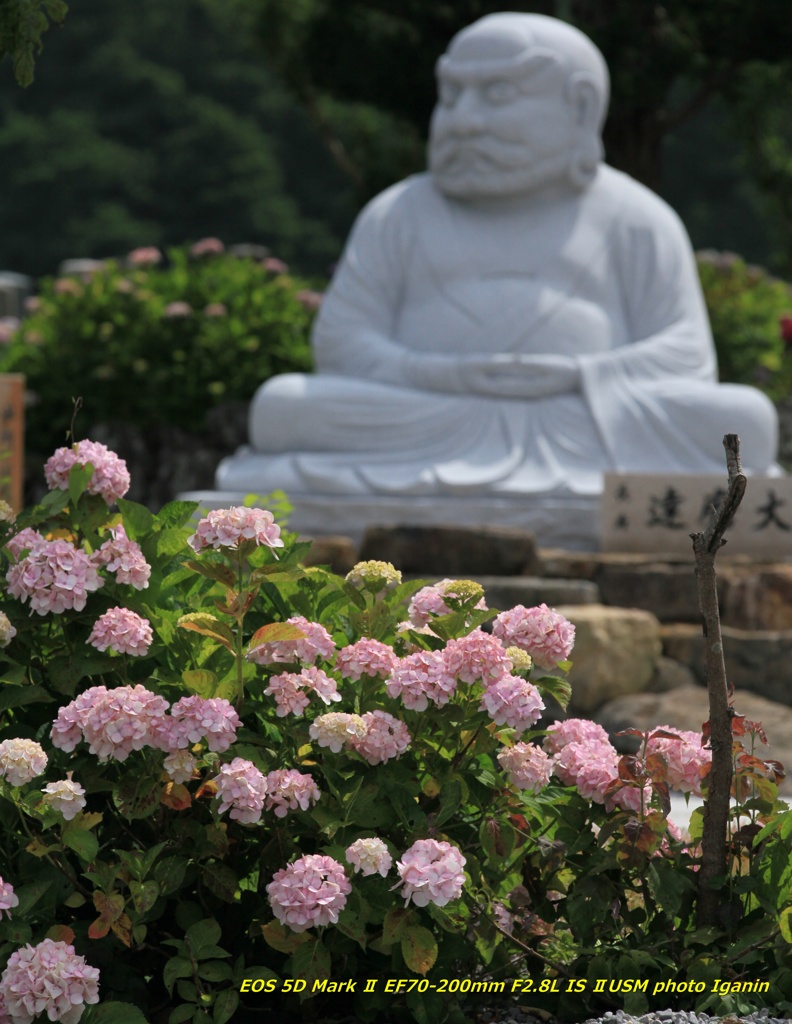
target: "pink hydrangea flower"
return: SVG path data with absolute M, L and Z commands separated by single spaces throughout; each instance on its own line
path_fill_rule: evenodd
M 41 745 L 30 739 L 13 738 L 0 742 L 0 777 L 5 777 L 10 784 L 17 787 L 25 784 L 41 774 L 46 770 L 48 759 Z
M 223 698 L 212 698 L 206 699 L 196 695 L 181 698 L 172 706 L 168 728 L 169 743 L 173 749 L 185 747 L 198 742 L 205 738 L 209 751 L 225 752 L 236 739 L 236 733 L 241 724 L 239 716 L 229 701 Z
M 293 769 L 281 769 L 269 772 L 265 779 L 266 789 L 265 806 L 266 810 L 273 810 L 275 815 L 280 818 L 285 817 L 288 811 L 300 809 L 305 811 L 320 799 L 321 794 L 311 775 L 302 773 Z
M 618 778 L 618 765 L 619 757 L 615 749 L 608 743 L 585 742 L 577 743 L 573 742 L 564 746 L 554 757 L 554 773 L 567 785 L 574 785 L 585 799 L 590 799 L 597 803 L 604 804 L 606 799 L 606 791 L 612 781 Z
M 481 681 L 485 687 L 512 671 L 512 662 L 500 640 L 477 629 L 463 638 L 449 640 L 443 652 L 447 671 L 461 682 L 471 684 Z
M 169 319 L 189 318 L 193 313 L 193 309 L 191 305 L 185 301 L 179 300 L 170 302 L 166 305 L 163 311 L 163 317 Z
M 295 932 L 303 932 L 310 928 L 337 923 L 339 915 L 346 905 L 348 895 L 352 888 L 342 865 L 330 857 L 316 854 L 310 854 L 300 858 L 274 875 L 273 880 L 267 887 L 269 901 L 276 918 Z
M 352 843 L 345 851 L 347 862 L 351 864 L 356 872 L 360 872 L 364 876 L 379 874 L 384 878 L 391 869 L 393 862 L 392 857 L 384 841 L 378 838 L 361 838 Z
M 86 642 L 101 651 L 110 649 L 118 653 L 134 656 L 142 656 L 146 655 L 153 640 L 153 633 L 149 620 L 126 608 L 115 607 L 102 614 L 95 623 Z
M 392 648 L 386 644 L 371 638 L 365 637 L 341 649 L 336 655 L 335 666 L 344 678 L 357 681 L 364 675 L 374 678 L 378 676 L 383 678 L 389 675 L 398 660 Z
M 290 713 L 300 717 L 310 701 L 304 690 L 315 692 L 327 706 L 332 702 L 340 702 L 341 696 L 337 690 L 336 682 L 323 671 L 314 666 L 310 666 L 299 673 L 285 673 L 271 677 L 269 685 L 263 692 L 276 698 L 276 716 L 283 717 Z
M 206 305 L 203 310 L 204 315 L 208 318 L 219 318 L 227 316 L 228 310 L 224 303 L 214 302 Z
M 408 608 L 408 617 L 411 624 L 417 627 L 422 627 L 429 624 L 433 616 L 449 614 L 452 610 L 446 603 L 444 599 L 448 588 L 453 586 L 457 581 L 449 579 L 444 579 L 435 584 L 422 588 L 412 598 Z M 486 610 L 487 606 L 483 598 L 476 604 L 475 609 Z
M 197 766 L 197 760 L 187 749 L 173 750 L 164 758 L 163 769 L 172 781 L 178 784 L 184 784 L 191 780 Z
M 635 786 L 625 785 L 620 788 L 609 793 L 606 799 L 605 805 L 608 812 L 618 807 L 632 811 L 637 814 L 649 811 L 652 795 L 652 786 L 648 784 L 643 789 L 643 795 L 639 788 Z
M 316 718 L 309 728 L 309 734 L 317 743 L 321 747 L 329 747 L 331 751 L 338 753 L 345 747 L 366 734 L 367 726 L 363 718 L 356 714 L 332 712 Z
M 646 751 L 647 755 L 655 753 L 662 755 L 668 766 L 667 782 L 670 788 L 683 792 L 701 796 L 702 771 L 711 762 L 712 756 L 711 750 L 702 747 L 703 736 L 698 732 L 678 729 L 664 725 L 657 728 L 679 737 L 678 740 L 659 737 L 648 741 Z
M 357 752 L 371 765 L 380 764 L 401 756 L 410 746 L 411 736 L 405 724 L 385 711 L 377 710 L 366 713 L 361 717 L 366 731 L 362 737 L 352 739 L 348 745 Z
M 4 612 L 0 612 L 0 648 L 6 648 L 17 634 L 17 630 L 12 624 L 8 617 Z
M 73 781 L 70 772 L 67 778 L 47 785 L 42 789 L 45 804 L 61 814 L 66 821 L 71 820 L 86 807 L 85 790 L 81 785 Z
M 199 240 L 192 245 L 190 251 L 191 256 L 195 258 L 203 257 L 209 255 L 217 255 L 222 254 L 225 250 L 224 243 L 219 239 L 215 237 L 207 237 Z
M 314 311 L 318 310 L 322 303 L 323 299 L 323 293 L 313 290 L 307 289 L 303 289 L 296 292 L 294 297 L 303 307 L 310 311 Z
M 16 561 L 23 550 L 27 550 L 32 551 L 41 546 L 47 543 L 46 538 L 42 536 L 39 532 L 29 527 L 27 527 L 9 539 L 6 545 L 6 548 L 12 559 Z
M 217 813 L 222 814 L 230 808 L 230 817 L 238 822 L 253 824 L 260 820 L 267 794 L 267 786 L 265 778 L 258 768 L 250 761 L 237 757 L 231 763 L 222 766 L 216 780 L 220 803 Z
M 463 871 L 466 860 L 459 849 L 444 841 L 425 839 L 415 842 L 397 863 L 397 870 L 403 884 L 402 893 L 408 905 L 411 900 L 418 906 L 427 906 L 430 902 L 442 907 L 461 895 L 465 879 Z
M 262 260 L 262 267 L 268 272 L 277 275 L 287 274 L 289 270 L 288 264 L 276 257 L 267 257 Z
M 398 660 L 395 667 L 386 681 L 386 693 L 392 698 L 401 697 L 404 706 L 412 710 L 422 711 L 426 709 L 430 700 L 439 706 L 446 704 L 454 694 L 457 684 L 456 678 L 448 672 L 442 651 L 419 651 Z
M 13 1024 L 30 1024 L 44 1014 L 49 1021 L 58 1021 L 62 1024 L 78 1024 L 86 1005 L 99 1002 L 99 970 L 88 965 L 83 957 L 76 954 L 73 946 L 61 941 L 45 939 L 34 947 L 29 944 L 13 952 L 0 979 L 0 998 Z
M 89 556 L 65 540 L 59 539 L 52 541 L 45 541 L 30 551 L 28 555 L 10 567 L 6 576 L 9 594 L 24 603 L 29 599 L 32 610 L 43 616 L 50 612 L 57 614 L 69 609 L 80 611 L 85 607 L 88 593 L 99 589 L 103 584 Z
M 132 751 L 150 747 L 168 750 L 167 701 L 138 684 L 107 689 L 103 686 L 91 687 L 68 705 L 61 709 L 52 727 L 51 738 L 54 746 L 69 752 L 83 739 L 89 744 L 89 751 L 104 761 L 111 758 L 124 762 Z
M 247 541 L 253 541 L 257 547 L 263 545 L 272 549 L 283 546 L 283 542 L 280 538 L 280 527 L 275 523 L 272 513 L 263 509 L 240 507 L 210 511 L 207 516 L 199 521 L 196 531 L 187 542 L 197 554 L 207 548 L 218 549 L 224 547 L 235 549 Z
M 570 743 L 587 743 L 611 745 L 607 731 L 599 724 L 586 719 L 571 718 L 564 721 L 554 723 L 549 726 L 543 744 L 545 751 L 550 754 L 554 754 Z
M 283 640 L 263 643 L 251 648 L 246 655 L 247 660 L 263 665 L 278 663 L 301 663 L 309 665 L 321 660 L 329 660 L 335 653 L 336 645 L 329 633 L 321 624 L 310 621 L 302 616 L 297 615 L 289 618 L 286 623 L 296 626 L 305 636 L 294 640 Z
M 90 440 L 82 440 L 72 447 L 63 447 L 56 450 L 45 465 L 45 478 L 50 489 L 68 490 L 70 469 L 75 465 L 85 466 L 90 463 L 93 467 L 93 474 L 86 489 L 89 494 L 101 495 L 109 506 L 127 493 L 131 482 L 126 463 L 104 445 Z
M 3 913 L 10 919 L 11 915 L 10 911 L 19 904 L 19 900 L 15 893 L 14 888 L 11 883 L 5 882 L 0 876 L 0 919 L 2 921 Z
M 574 644 L 575 627 L 562 615 L 544 605 L 528 609 L 520 604 L 508 611 L 499 613 L 493 621 L 493 634 L 507 646 L 516 646 L 528 652 L 537 666 L 546 671 L 556 668 L 559 663 L 567 660 Z
M 496 724 L 509 726 L 519 732 L 523 732 L 538 721 L 545 706 L 536 687 L 527 680 L 519 676 L 505 675 L 492 684 L 484 693 L 480 705 L 480 710 L 485 710 Z
M 539 746 L 527 743 L 518 743 L 510 748 L 504 748 L 496 757 L 513 785 L 519 789 L 538 792 L 545 788 L 549 783 L 553 768 L 553 761 Z
M 150 247 L 139 247 L 131 251 L 127 256 L 127 262 L 130 266 L 137 267 L 142 267 L 153 266 L 159 264 L 163 258 L 162 254 L 158 248 L 152 246 Z
M 108 571 L 114 573 L 117 583 L 132 585 L 137 590 L 148 589 L 151 570 L 151 566 L 147 563 L 139 545 L 128 538 L 123 525 L 119 525 L 111 530 L 111 538 L 103 543 L 93 557 L 94 564 L 98 566 L 104 565 Z

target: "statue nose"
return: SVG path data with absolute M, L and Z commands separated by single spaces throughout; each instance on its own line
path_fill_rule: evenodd
M 481 99 L 476 89 L 469 87 L 462 90 L 454 105 L 452 117 L 452 126 L 455 133 L 459 135 L 479 134 L 484 130 L 486 122 L 485 112 L 482 108 Z

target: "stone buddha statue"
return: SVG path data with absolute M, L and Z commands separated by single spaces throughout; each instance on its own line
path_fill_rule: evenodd
M 216 483 L 226 496 L 284 489 L 296 508 L 293 526 L 306 532 L 359 532 L 367 522 L 520 524 L 535 530 L 541 542 L 596 547 L 596 512 L 605 471 L 724 473 L 722 436 L 738 432 L 747 472 L 776 473 L 777 419 L 770 400 L 753 388 L 717 383 L 716 358 L 689 239 L 675 212 L 643 185 L 604 164 L 600 136 L 610 85 L 603 56 L 583 34 L 561 21 L 535 14 L 502 13 L 484 17 L 458 34 L 437 64 L 439 99 L 431 121 L 428 171 L 396 184 L 372 200 L 359 216 L 314 327 L 315 375 L 289 374 L 267 380 L 252 400 L 249 444 L 219 466 Z

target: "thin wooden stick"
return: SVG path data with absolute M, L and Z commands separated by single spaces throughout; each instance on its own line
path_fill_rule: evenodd
M 728 474 L 728 491 L 719 509 L 713 509 L 710 523 L 704 532 L 692 534 L 699 602 L 706 648 L 706 678 L 709 700 L 710 745 L 712 749 L 712 760 L 705 803 L 702 843 L 702 860 L 698 878 L 697 926 L 720 926 L 719 910 L 723 898 L 713 886 L 713 880 L 726 875 L 728 860 L 727 842 L 730 795 L 733 771 L 732 760 L 732 711 L 728 699 L 728 691 L 719 614 L 715 566 L 716 553 L 725 542 L 723 537 L 740 504 L 746 488 L 746 478 L 741 469 L 738 435 L 728 434 L 723 438 Z

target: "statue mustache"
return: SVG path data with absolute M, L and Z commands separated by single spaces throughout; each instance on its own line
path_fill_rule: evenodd
M 525 145 L 507 143 L 490 135 L 480 135 L 473 139 L 462 139 L 449 137 L 433 138 L 430 149 L 430 160 L 432 168 L 441 170 L 450 168 L 459 163 L 467 164 L 473 161 L 502 170 L 512 170 L 523 167 L 530 162 Z

